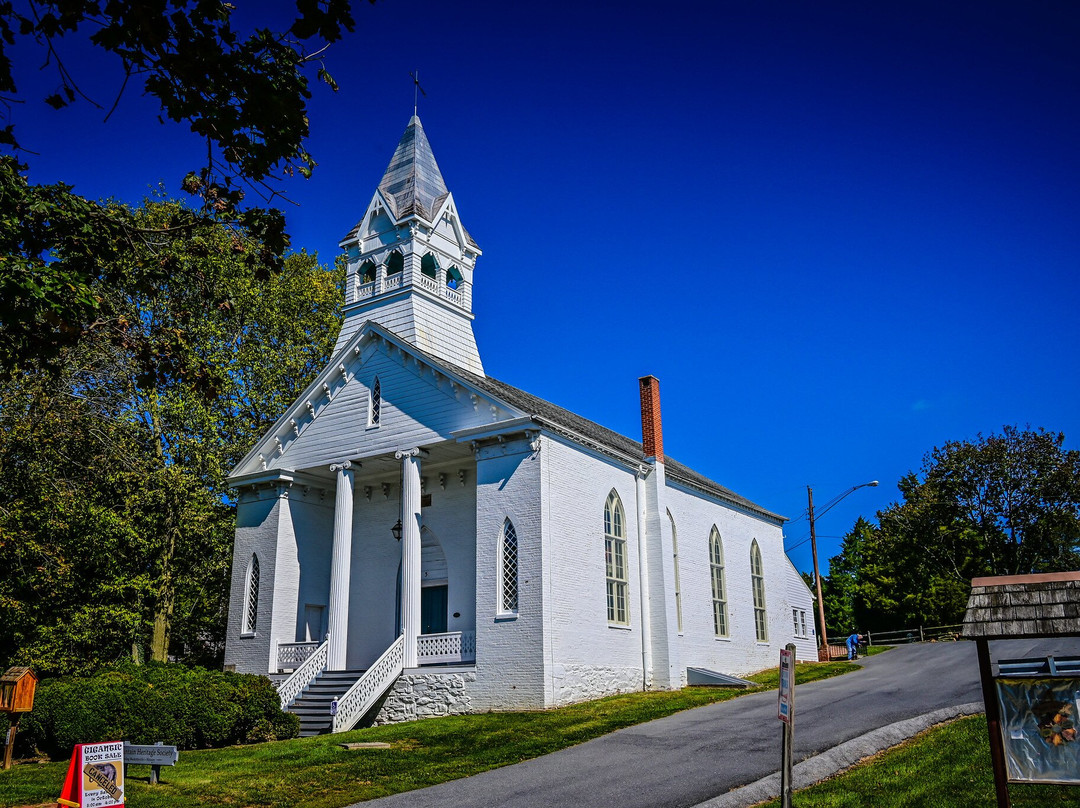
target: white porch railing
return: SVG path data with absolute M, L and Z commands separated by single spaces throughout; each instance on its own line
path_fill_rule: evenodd
M 326 668 L 328 657 L 328 640 L 322 643 L 289 677 L 277 686 L 282 708 L 284 711 L 308 686 Z
M 344 732 L 352 729 L 356 724 L 397 679 L 403 671 L 404 647 L 404 637 L 400 635 L 379 658 L 338 701 L 337 711 L 333 718 L 332 733 Z
M 320 642 L 314 641 L 309 642 L 283 643 L 278 643 L 278 658 L 277 667 L 278 671 L 294 670 L 316 652 Z
M 454 663 L 475 662 L 476 645 L 475 640 L 475 632 L 452 632 L 421 635 L 417 638 L 418 642 L 417 654 L 419 665 Z

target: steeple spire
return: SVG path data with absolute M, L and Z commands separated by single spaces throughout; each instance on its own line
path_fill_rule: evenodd
M 448 191 L 419 118 L 414 114 L 401 138 L 378 187 L 391 208 L 392 214 L 398 219 L 415 213 L 430 223 L 434 211 L 447 196 Z
M 360 222 L 340 243 L 347 253 L 346 304 L 337 346 L 339 350 L 366 321 L 374 321 L 427 352 L 479 375 L 484 374 L 472 329 L 472 275 L 480 249 L 460 222 L 453 198 L 447 187 L 419 118 L 414 113 Z

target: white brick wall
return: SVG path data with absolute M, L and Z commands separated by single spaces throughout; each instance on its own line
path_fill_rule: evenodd
M 643 686 L 639 564 L 638 559 L 636 481 L 635 474 L 620 464 L 576 447 L 554 437 L 544 437 L 541 453 L 544 469 L 545 565 L 549 644 L 548 668 L 550 704 L 563 704 Z M 625 518 L 629 591 L 629 627 L 609 626 L 607 619 L 603 507 L 611 489 L 616 489 L 622 501 Z
M 779 650 L 794 639 L 791 611 L 790 564 L 783 550 L 781 526 L 776 522 L 699 494 L 669 481 L 666 497 L 678 533 L 683 622 L 681 639 L 682 661 L 686 667 L 702 667 L 736 675 L 749 673 L 778 664 Z M 723 544 L 729 629 L 729 638 L 717 638 L 714 631 L 709 546 L 709 536 L 715 523 Z M 750 549 L 754 539 L 758 541 L 764 570 L 769 642 L 759 643 L 756 638 L 750 568 Z
M 543 453 L 536 455 L 524 439 L 480 448 L 476 466 L 476 575 L 477 683 L 473 702 L 477 710 L 541 708 L 548 705 L 544 674 L 546 659 L 543 646 L 544 612 L 544 569 L 540 475 Z M 506 518 L 513 522 L 518 540 L 519 590 L 519 609 L 517 616 L 500 613 L 498 578 L 501 573 L 499 548 Z

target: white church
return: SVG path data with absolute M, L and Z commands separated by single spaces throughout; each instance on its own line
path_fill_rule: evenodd
M 343 325 L 330 363 L 231 473 L 238 503 L 225 669 L 273 676 L 285 707 L 301 716 L 303 735 L 450 713 L 543 708 L 634 690 L 680 688 L 701 671 L 738 675 L 778 664 L 778 650 L 794 641 L 799 659 L 816 659 L 811 593 L 784 553 L 781 517 L 684 466 L 663 453 L 659 385 L 652 376 L 639 379 L 643 437 L 640 443 L 485 374 L 472 329 L 474 269 L 481 251 L 463 225 L 418 118 L 413 115 L 360 223 L 346 235 L 347 275 Z

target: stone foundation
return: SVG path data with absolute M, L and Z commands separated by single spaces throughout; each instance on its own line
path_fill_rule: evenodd
M 398 679 L 382 702 L 371 725 L 388 724 L 441 716 L 472 713 L 471 691 L 476 681 L 476 674 L 473 668 L 420 673 L 405 673 Z
M 553 672 L 555 705 L 562 705 L 585 701 L 619 693 L 642 691 L 643 687 L 641 668 L 634 668 L 582 665 L 556 665 Z

